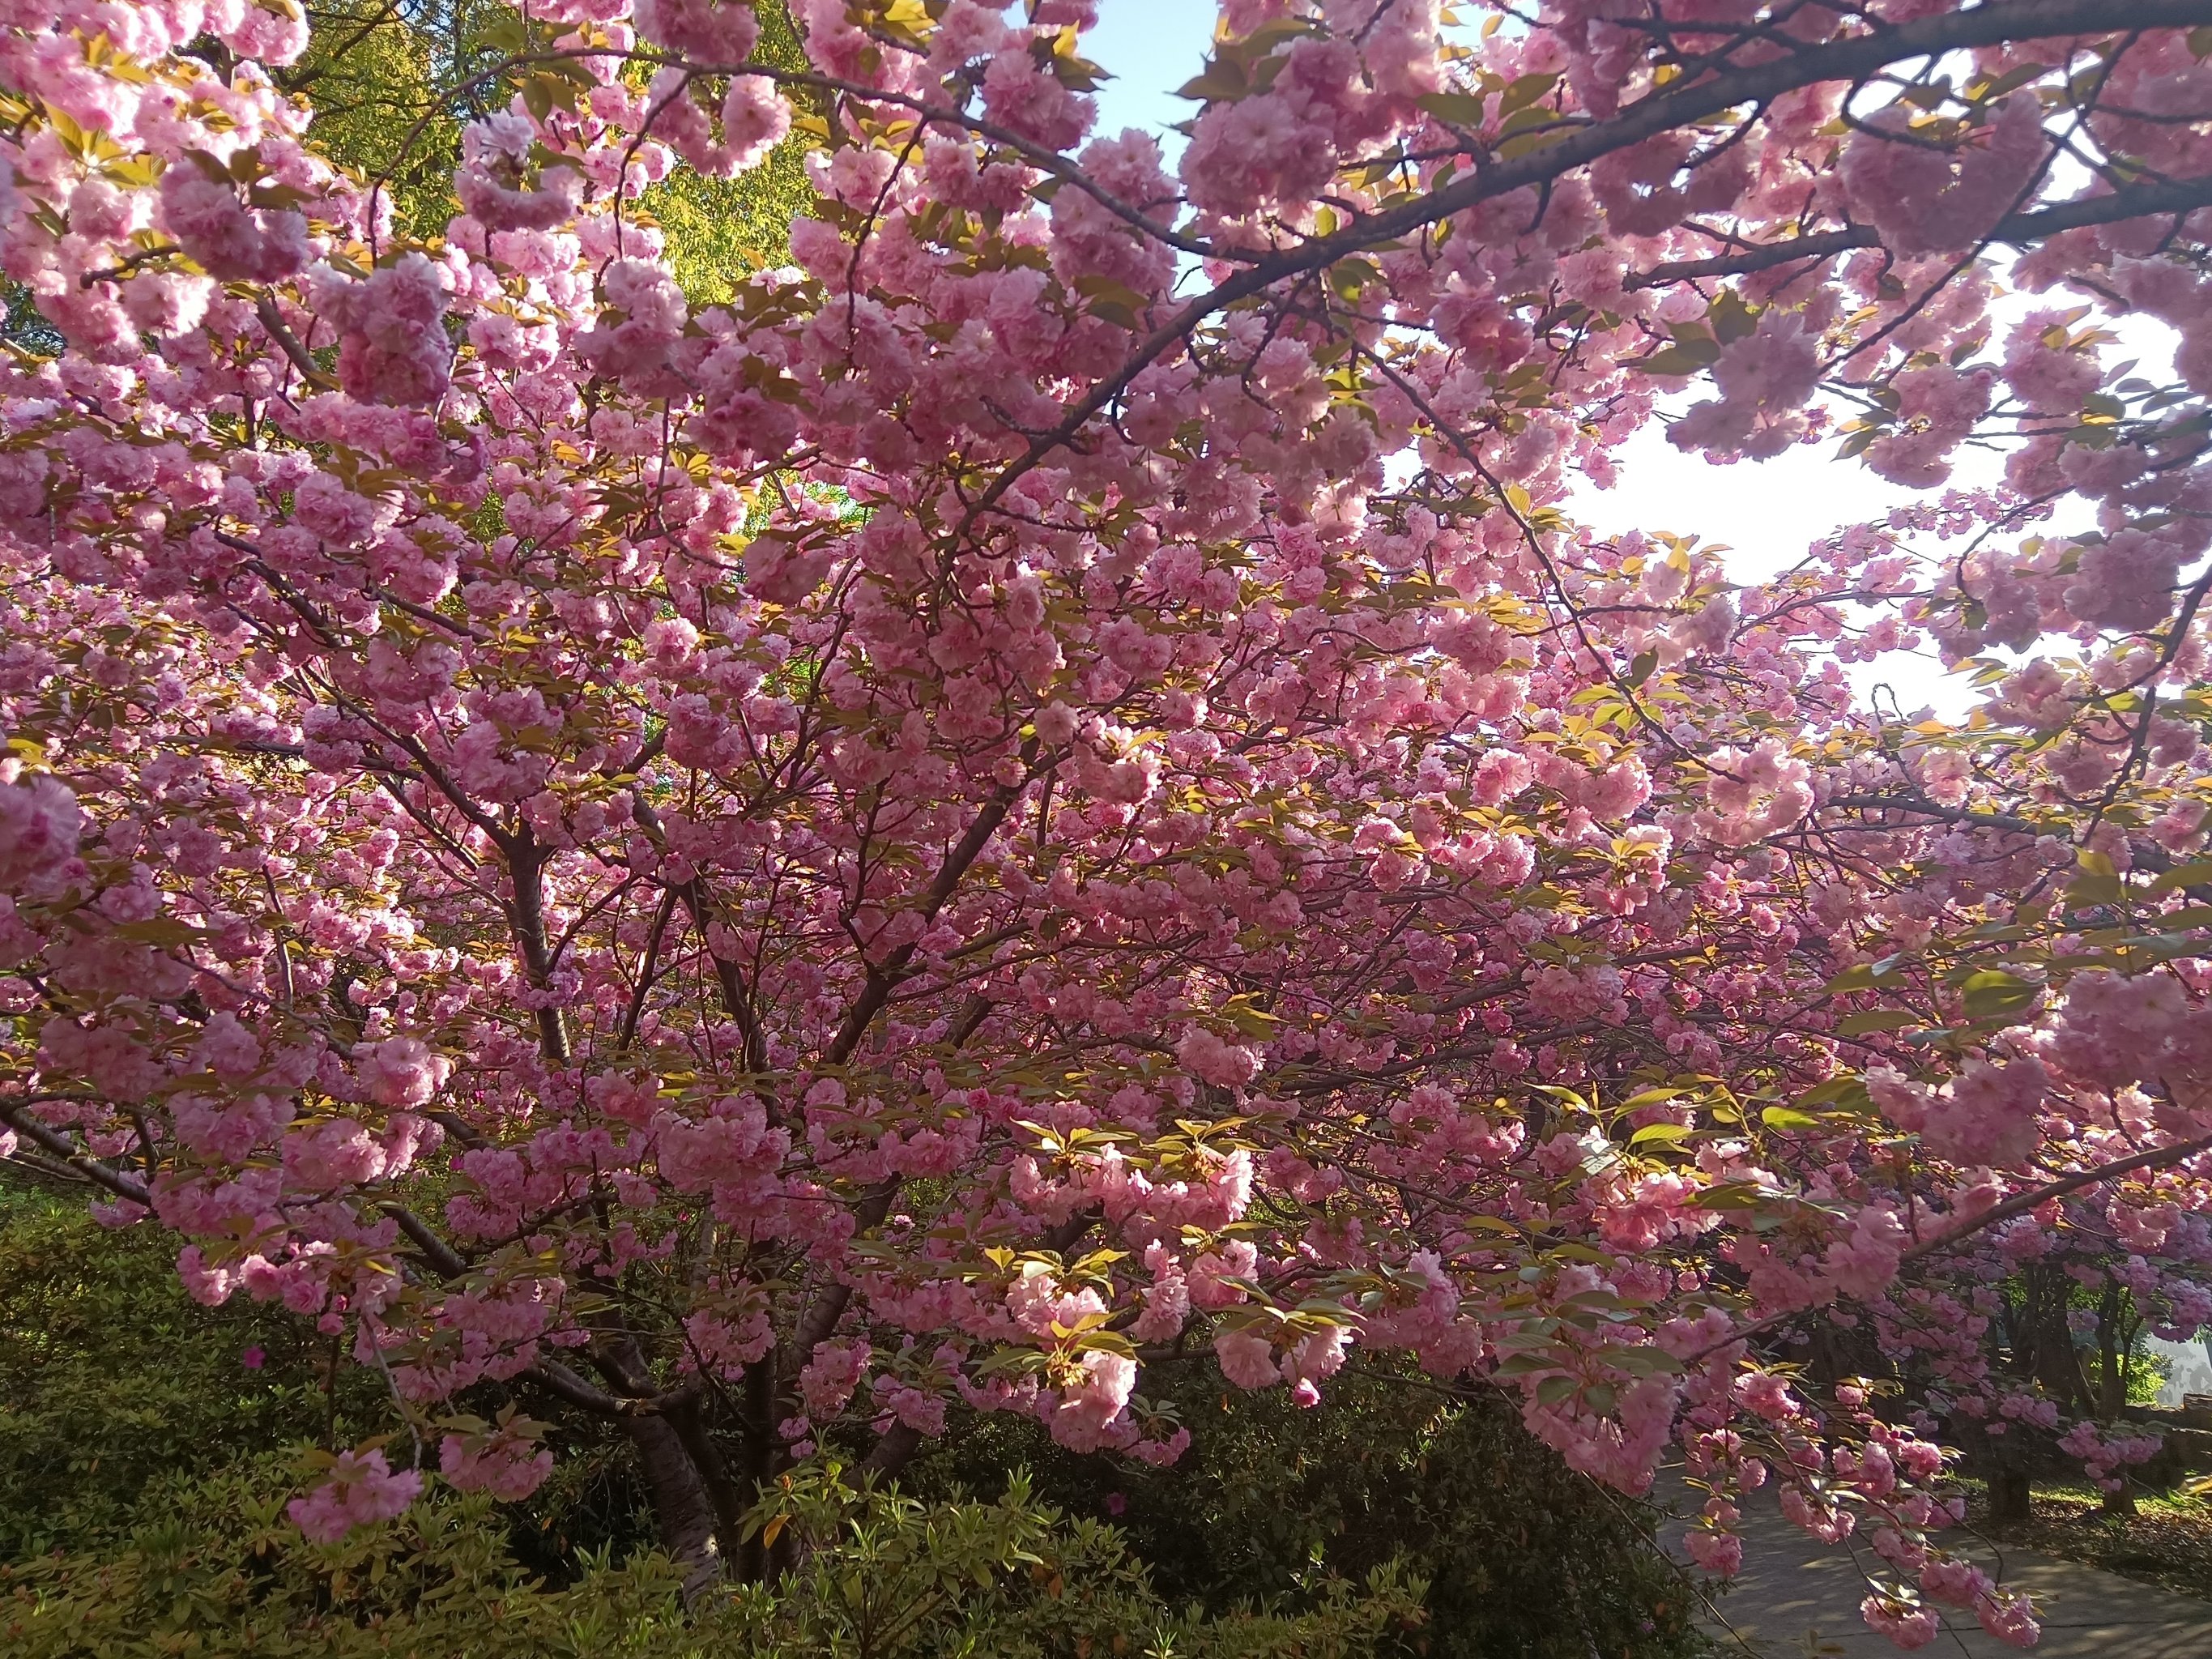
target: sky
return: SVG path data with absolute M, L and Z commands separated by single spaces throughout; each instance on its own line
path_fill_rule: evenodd
M 1085 36 L 1085 55 L 1115 76 L 1100 92 L 1098 130 L 1109 133 L 1133 125 L 1159 133 L 1167 143 L 1179 147 L 1181 137 L 1163 130 L 1194 113 L 1198 106 L 1173 97 L 1174 89 L 1200 73 L 1212 38 L 1215 7 L 1207 0 L 1102 0 L 1099 23 Z

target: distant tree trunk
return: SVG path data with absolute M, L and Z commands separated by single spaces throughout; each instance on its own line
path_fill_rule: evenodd
M 2079 1415 L 2096 1415 L 2097 1400 L 2078 1353 L 2067 1316 L 2073 1281 L 2055 1267 L 2038 1267 L 2028 1269 L 2031 1284 L 2030 1313 L 2026 1334 L 2031 1347 L 2028 1373 L 2041 1383 L 2046 1394 L 2063 1408 Z
M 2125 1348 L 2121 1340 L 2121 1287 L 2108 1281 L 2101 1300 L 2098 1333 L 2100 1368 L 2098 1412 L 2100 1419 L 2110 1423 L 2117 1419 L 2125 1397 Z
M 1990 1469 L 1988 1479 L 1990 1518 L 1996 1522 L 2024 1522 L 2031 1518 L 2031 1486 L 2027 1473 L 2024 1468 L 2000 1467 Z

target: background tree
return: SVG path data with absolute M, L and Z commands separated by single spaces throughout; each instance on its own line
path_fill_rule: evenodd
M 501 0 L 343 0 L 307 9 L 308 44 L 298 60 L 273 77 L 282 91 L 310 99 L 315 115 L 311 137 L 319 150 L 389 191 L 401 229 L 434 236 L 458 207 L 451 187 L 465 125 L 507 106 L 521 79 L 502 46 L 515 14 Z M 773 149 L 759 165 L 732 179 L 679 172 L 646 192 L 639 206 L 665 226 L 672 268 L 687 293 L 702 300 L 727 300 L 735 283 L 786 258 L 789 223 L 808 206 L 804 137 Z M 793 71 L 805 67 L 799 36 L 787 9 L 772 0 L 758 8 L 761 60 Z

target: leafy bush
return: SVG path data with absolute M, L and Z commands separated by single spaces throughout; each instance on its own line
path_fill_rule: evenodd
M 1056 1451 L 1033 1423 L 993 1417 L 909 1474 L 919 1491 L 981 1480 L 988 1470 L 1023 1462 L 1036 1468 L 1040 1494 L 1075 1515 L 1110 1515 L 1166 1593 L 1219 1607 L 1255 1595 L 1291 1607 L 1336 1577 L 1357 1577 L 1397 1557 L 1428 1582 L 1426 1653 L 1438 1659 L 1663 1659 L 1701 1650 L 1685 1583 L 1652 1540 L 1656 1513 L 1580 1478 L 1524 1431 L 1511 1409 L 1487 1397 L 1446 1398 L 1425 1378 L 1344 1373 L 1317 1408 L 1299 1411 L 1283 1390 L 1241 1395 L 1203 1376 L 1184 1386 L 1174 1402 L 1196 1437 L 1181 1464 L 1158 1474 Z
M 143 1655 L 574 1654 L 679 1659 L 690 1654 L 753 1652 L 797 1658 L 943 1653 L 1142 1659 L 1144 1655 L 1430 1655 L 1431 1659 L 1667 1659 L 1688 1650 L 1680 1588 L 1649 1542 L 1648 1517 L 1570 1474 L 1505 1411 L 1395 1378 L 1346 1376 L 1317 1411 L 1194 1381 L 1176 1403 L 1199 1435 L 1184 1463 L 1165 1473 L 1060 1452 L 1029 1421 L 987 1416 L 908 1473 L 908 1494 L 860 1492 L 826 1470 L 796 1477 L 757 1517 L 806 1541 L 805 1567 L 772 1590 L 745 1589 L 685 1614 L 674 1567 L 645 1547 L 650 1528 L 624 1441 L 564 1447 L 555 1480 L 522 1506 L 445 1497 L 336 1546 L 308 1545 L 283 1514 L 301 1444 L 353 1442 L 392 1426 L 371 1375 L 342 1365 L 330 1390 L 326 1347 L 302 1321 L 239 1300 L 210 1310 L 185 1297 L 160 1235 L 97 1227 L 71 1200 L 0 1188 L 0 1650 L 39 1659 L 130 1659 Z M 994 1504 L 966 1495 L 1007 1489 Z
M 650 1552 L 616 1566 L 602 1553 L 568 1586 L 550 1589 L 524 1573 L 483 1498 L 432 1501 L 332 1545 L 308 1544 L 282 1515 L 282 1498 L 234 1474 L 173 1492 L 120 1547 L 98 1558 L 54 1556 L 0 1572 L 0 1645 L 17 1659 L 149 1659 L 203 1655 L 250 1659 L 364 1659 L 372 1655 L 490 1659 L 690 1659 L 740 1652 L 761 1659 L 890 1659 L 955 1653 L 973 1659 L 1085 1659 L 1094 1654 L 1182 1659 L 1355 1659 L 1390 1651 L 1420 1620 L 1420 1586 L 1387 1567 L 1358 1587 L 1339 1581 L 1296 1613 L 1263 1609 L 1174 1610 L 1113 1528 L 1038 1504 L 1018 1478 L 997 1504 L 959 1498 L 934 1504 L 848 1484 L 832 1467 L 793 1478 L 755 1518 L 805 1540 L 799 1566 L 775 1585 L 729 1589 L 685 1609 L 674 1564 Z
M 392 1407 L 373 1372 L 343 1363 L 332 1370 L 329 1343 L 302 1320 L 241 1297 L 210 1310 L 187 1297 L 173 1269 L 174 1239 L 145 1227 L 112 1231 L 94 1223 L 79 1197 L 0 1184 L 0 1560 L 102 1548 L 139 1524 L 142 1503 L 230 1471 L 268 1485 L 290 1478 L 292 1449 L 304 1443 L 347 1446 L 394 1427 Z M 502 1511 L 518 1560 L 532 1573 L 565 1583 L 583 1550 L 625 1554 L 650 1542 L 652 1522 L 627 1441 L 611 1431 L 587 1441 L 563 1434 L 554 1477 L 527 1503 Z M 498 1389 L 477 1389 L 466 1403 L 489 1415 L 507 1401 Z
M 1016 1474 L 1000 1503 L 981 1504 L 958 1494 L 934 1504 L 891 1492 L 854 1492 L 831 1467 L 793 1481 L 758 1513 L 760 1525 L 796 1524 L 806 1540 L 801 1570 L 789 1581 L 738 1597 L 752 1651 L 799 1655 L 885 1656 L 910 1652 L 1025 1659 L 1033 1655 L 1152 1654 L 1199 1659 L 1342 1659 L 1398 1651 L 1422 1621 L 1422 1586 L 1392 1559 L 1354 1581 L 1334 1576 L 1291 1609 L 1239 1596 L 1212 1609 L 1194 1604 L 1176 1612 L 1119 1528 L 1037 1501 L 1027 1475 Z
M 0 1185 L 0 1559 L 89 1544 L 130 1524 L 134 1507 L 148 1487 L 207 1474 L 291 1442 L 353 1437 L 382 1425 L 384 1407 L 372 1377 L 341 1365 L 331 1387 L 328 1345 L 301 1321 L 240 1297 L 219 1310 L 202 1308 L 185 1297 L 173 1270 L 174 1240 L 146 1227 L 112 1231 L 94 1224 L 78 1199 Z

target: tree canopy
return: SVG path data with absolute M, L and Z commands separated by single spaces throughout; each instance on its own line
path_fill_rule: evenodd
M 318 1540 L 405 1514 L 431 1481 L 519 1499 L 551 1464 L 531 1416 L 471 1417 L 457 1399 L 484 1385 L 630 1435 L 690 1583 L 768 1574 L 795 1546 L 756 1506 L 823 1447 L 894 1472 L 960 1413 L 1021 1413 L 1069 1449 L 1170 1466 L 1190 1443 L 1169 1386 L 1196 1370 L 1312 1405 L 1348 1363 L 1498 1386 L 1572 1468 L 1636 1493 L 1672 1445 L 1711 1491 L 1693 1553 L 1730 1571 L 1741 1493 L 1774 1480 L 1792 1519 L 1831 1540 L 1863 1526 L 1885 1565 L 1866 1618 L 1909 1647 L 1953 1604 L 2024 1644 L 2032 1609 L 1939 1547 L 1947 1442 L 2047 1431 L 2103 1480 L 2148 1453 L 2081 1373 L 2072 1338 L 2124 1320 L 2185 1332 L 2212 1316 L 2212 878 L 2206 628 L 2212 0 L 1658 0 L 1642 8 L 1228 0 L 1178 161 L 1143 132 L 1093 136 L 1088 0 L 801 0 L 787 20 L 729 0 L 578 0 L 307 21 L 286 0 L 152 0 L 7 15 L 0 40 L 0 258 L 59 347 L 14 351 L 0 389 L 0 1151 L 97 1191 L 106 1220 L 170 1229 L 193 1296 L 281 1303 L 382 1379 L 403 1431 L 342 1455 L 290 1512 Z M 1589 534 L 1563 502 L 1654 422 L 1681 448 L 1751 463 L 1814 441 L 1917 495 L 1757 584 L 1692 537 Z M 1846 670 L 1915 647 L 1971 677 L 1974 707 L 1954 722 L 1864 703 Z M 1960 455 L 1987 451 L 2002 483 L 1950 489 Z M 785 265 L 764 223 L 805 180 Z

